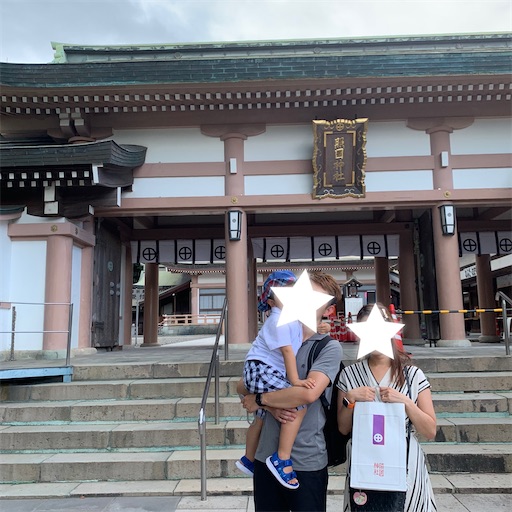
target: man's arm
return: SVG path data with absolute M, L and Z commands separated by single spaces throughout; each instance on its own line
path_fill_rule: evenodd
M 319 371 L 311 371 L 308 376 L 316 381 L 316 386 L 311 389 L 300 387 L 291 387 L 276 391 L 261 394 L 261 400 L 263 405 L 269 407 L 285 409 L 294 408 L 301 405 L 306 405 L 312 403 L 320 397 L 323 392 L 328 386 L 330 382 L 329 378 L 323 373 Z M 250 412 L 255 411 L 258 407 L 255 402 L 255 394 L 245 396 L 243 400 L 244 407 Z

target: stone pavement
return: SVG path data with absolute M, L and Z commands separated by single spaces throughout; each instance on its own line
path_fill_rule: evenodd
M 205 501 L 201 501 L 199 496 L 185 496 L 181 497 L 169 496 L 109 497 L 66 498 L 54 499 L 24 499 L 0 500 L 0 511 L 5 512 L 67 512 L 71 511 L 92 512 L 188 512 L 200 510 L 211 512 L 254 512 L 254 506 L 252 496 L 229 496 L 211 496 Z M 512 494 L 436 494 L 436 499 L 439 512 L 477 512 L 510 510 L 512 502 Z M 339 512 L 342 508 L 343 498 L 339 495 L 328 495 L 327 512 Z

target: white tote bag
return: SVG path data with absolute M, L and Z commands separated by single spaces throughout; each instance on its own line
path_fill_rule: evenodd
M 405 405 L 401 403 L 361 402 L 356 402 L 353 419 L 350 486 L 355 489 L 383 490 L 390 491 L 406 491 L 406 444 L 405 417 Z

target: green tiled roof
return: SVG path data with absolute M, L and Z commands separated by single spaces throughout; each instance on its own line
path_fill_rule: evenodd
M 482 36 L 460 36 L 402 39 L 351 41 L 326 41 L 282 43 L 247 43 L 234 45 L 196 45 L 166 47 L 160 51 L 154 47 L 134 47 L 122 48 L 123 60 L 118 60 L 57 64 L 0 64 L 0 82 L 4 86 L 40 88 L 109 86 L 158 84 L 217 83 L 279 80 L 430 76 L 510 74 L 512 70 L 512 34 Z M 74 51 L 87 56 L 92 52 L 91 47 L 75 47 Z M 113 47 L 110 53 L 108 47 L 97 51 L 118 56 L 119 47 Z M 152 59 L 136 57 L 148 51 Z M 132 60 L 126 60 L 126 54 L 133 56 Z

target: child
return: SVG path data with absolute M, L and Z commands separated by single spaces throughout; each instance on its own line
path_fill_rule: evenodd
M 258 307 L 261 312 L 272 311 L 260 330 L 246 357 L 244 365 L 244 384 L 249 393 L 262 393 L 293 386 L 301 386 L 311 389 L 316 385 L 313 379 L 299 380 L 295 356 L 303 340 L 302 324 L 296 321 L 277 327 L 282 307 L 281 301 L 271 292 L 271 287 L 288 286 L 296 282 L 296 276 L 291 271 L 277 271 L 270 274 L 264 284 Z M 287 471 L 272 470 L 278 481 L 287 488 L 295 489 L 300 486 L 289 460 L 294 441 L 306 411 L 306 406 L 299 406 L 295 420 L 281 425 L 277 456 L 286 462 Z M 264 409 L 258 409 L 254 421 L 248 429 L 246 443 L 246 453 L 235 465 L 247 475 L 253 476 L 254 459 L 263 423 Z

